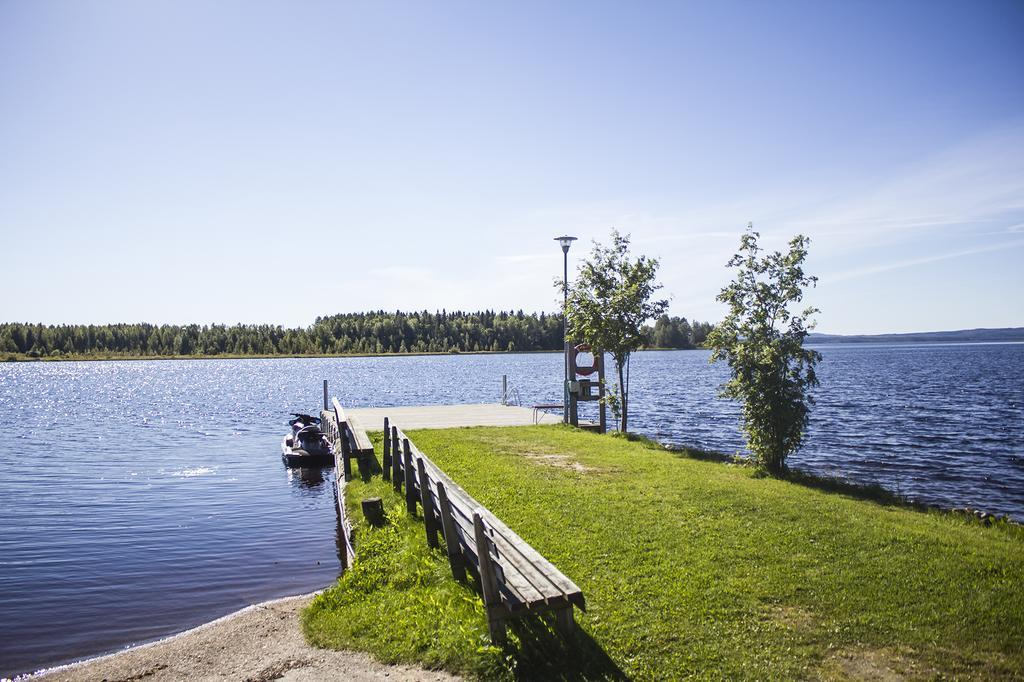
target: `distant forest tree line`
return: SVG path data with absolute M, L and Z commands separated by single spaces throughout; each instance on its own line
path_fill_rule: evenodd
M 273 325 L 156 325 L 147 323 L 96 325 L 52 325 L 0 322 L 0 354 L 31 357 L 150 356 L 271 356 L 404 353 L 560 350 L 562 343 L 563 317 L 559 314 L 484 311 L 473 313 L 443 310 L 438 312 L 384 312 L 349 313 L 317 318 L 308 328 L 285 328 Z M 665 315 L 647 329 L 648 347 L 681 349 L 701 347 L 713 325 Z

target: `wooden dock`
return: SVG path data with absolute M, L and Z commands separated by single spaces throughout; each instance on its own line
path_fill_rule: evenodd
M 522 426 L 539 424 L 555 424 L 563 422 L 560 411 L 544 412 L 527 407 L 507 406 L 499 404 L 468 404 L 459 405 L 398 407 L 347 409 L 347 413 L 354 416 L 367 430 L 378 431 L 383 428 L 383 420 L 386 415 L 395 423 L 401 424 L 404 429 L 436 429 L 481 426 Z

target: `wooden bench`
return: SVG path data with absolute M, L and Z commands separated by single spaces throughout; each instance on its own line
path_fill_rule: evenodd
M 538 424 L 543 415 L 547 414 L 549 410 L 564 410 L 564 404 L 540 404 L 532 406 L 533 414 L 533 423 Z
M 466 580 L 466 569 L 472 570 L 479 579 L 486 608 L 491 639 L 496 645 L 505 642 L 507 620 L 531 614 L 554 612 L 559 632 L 567 635 L 574 627 L 573 606 L 586 610 L 584 597 L 580 588 L 459 486 L 413 444 L 404 433 L 384 418 L 383 477 L 391 480 L 396 491 L 404 487 L 408 513 L 415 513 L 418 503 L 422 508 L 428 545 L 439 547 L 439 534 L 443 539 L 453 575 L 457 580 Z

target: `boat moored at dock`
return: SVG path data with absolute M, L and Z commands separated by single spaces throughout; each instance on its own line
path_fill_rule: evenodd
M 334 455 L 332 447 L 320 427 L 320 419 L 309 415 L 298 413 L 293 413 L 293 418 L 288 422 L 292 430 L 282 439 L 282 459 L 288 467 L 301 467 L 334 466 Z

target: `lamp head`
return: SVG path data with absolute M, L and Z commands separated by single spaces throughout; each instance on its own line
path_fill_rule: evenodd
M 560 243 L 560 244 L 564 254 L 567 254 L 568 251 L 573 241 L 574 241 L 578 238 L 571 236 L 562 236 L 554 239 Z

